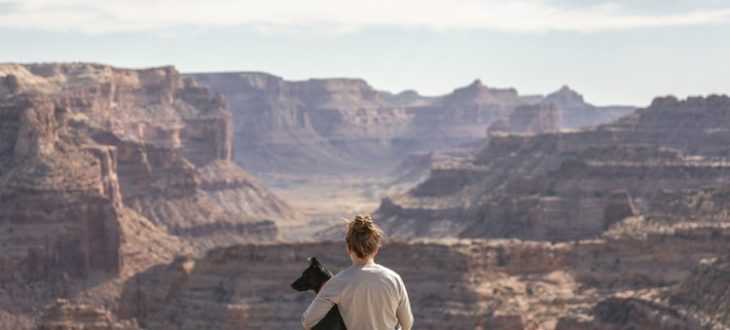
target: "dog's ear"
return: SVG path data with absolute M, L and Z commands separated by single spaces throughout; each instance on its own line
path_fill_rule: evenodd
M 319 266 L 321 265 L 317 258 L 315 257 L 311 257 L 309 258 L 310 264 L 310 266 Z

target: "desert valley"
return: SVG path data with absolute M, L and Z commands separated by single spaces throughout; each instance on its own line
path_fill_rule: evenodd
M 540 94 L 523 94 L 515 87 L 496 87 L 477 79 L 442 95 L 421 95 L 416 90 L 383 91 L 359 78 L 290 80 L 264 72 L 185 73 L 172 66 L 130 69 L 103 63 L 0 63 L 0 329 L 78 330 L 203 329 L 295 329 L 314 294 L 289 288 L 314 255 L 332 270 L 345 269 L 344 221 L 357 214 L 372 213 L 388 237 L 377 261 L 400 272 L 410 292 L 417 329 L 482 329 L 529 330 L 730 329 L 730 96 L 711 94 L 686 98 L 658 95 L 648 106 L 596 105 L 568 85 Z

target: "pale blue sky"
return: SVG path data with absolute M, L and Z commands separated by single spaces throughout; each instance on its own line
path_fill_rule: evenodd
M 648 104 L 654 96 L 672 94 L 680 96 L 730 92 L 730 1 L 701 0 L 583 1 L 520 0 L 516 1 L 477 0 L 375 0 L 371 1 L 319 0 L 300 1 L 164 0 L 97 1 L 93 0 L 0 0 L 0 62 L 87 61 L 107 63 L 123 67 L 140 67 L 173 64 L 183 71 L 210 71 L 231 70 L 264 71 L 292 79 L 315 77 L 362 77 L 377 88 L 397 91 L 410 88 L 429 95 L 446 93 L 479 77 L 489 86 L 515 87 L 522 93 L 548 93 L 566 83 L 584 94 L 588 100 L 598 104 Z

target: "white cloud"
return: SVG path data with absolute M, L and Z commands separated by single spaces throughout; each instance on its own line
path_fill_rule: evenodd
M 207 27 L 249 25 L 267 29 L 276 28 L 296 29 L 303 26 L 315 26 L 319 28 L 346 31 L 372 26 L 390 26 L 421 27 L 437 29 L 488 29 L 525 32 L 560 31 L 576 31 L 585 32 L 653 27 L 714 24 L 730 22 L 730 8 L 697 9 L 680 13 L 655 15 L 647 14 L 630 14 L 629 8 L 610 2 L 591 6 L 562 8 L 549 5 L 543 0 L 285 0 L 123 0 L 24 0 L 16 2 L 6 2 L 6 13 L 0 12 L 0 26 L 52 30 L 65 30 L 98 33 L 121 31 L 147 31 L 184 25 Z

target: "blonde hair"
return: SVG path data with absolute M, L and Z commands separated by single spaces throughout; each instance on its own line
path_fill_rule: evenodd
M 374 222 L 372 216 L 368 215 L 357 215 L 354 219 L 348 223 L 346 239 L 348 249 L 358 257 L 362 259 L 372 256 L 376 253 L 382 244 L 383 236 L 383 231 Z

